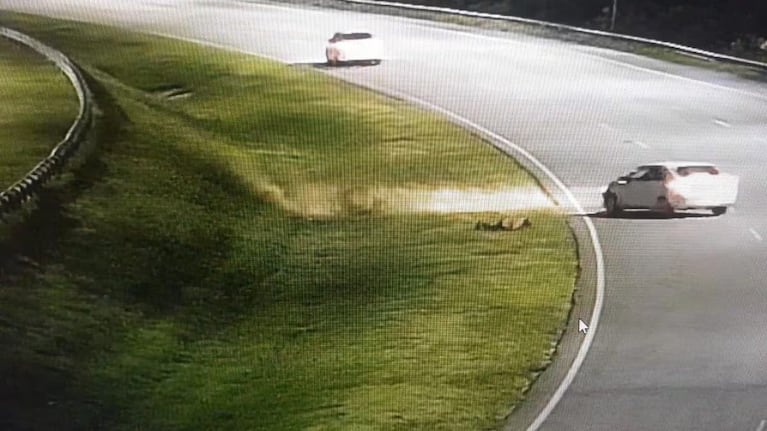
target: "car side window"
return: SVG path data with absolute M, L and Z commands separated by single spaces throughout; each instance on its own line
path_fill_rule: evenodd
M 647 170 L 645 174 L 641 176 L 638 180 L 643 181 L 659 181 L 664 179 L 663 169 L 659 167 L 652 167 Z

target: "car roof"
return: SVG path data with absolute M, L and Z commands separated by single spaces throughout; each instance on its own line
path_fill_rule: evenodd
M 671 169 L 675 169 L 680 167 L 699 166 L 704 167 L 715 166 L 713 163 L 696 161 L 665 161 L 661 162 L 651 163 L 640 165 L 640 167 L 663 166 Z

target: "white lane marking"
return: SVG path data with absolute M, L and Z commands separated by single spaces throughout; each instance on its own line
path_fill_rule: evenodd
M 609 124 L 602 122 L 598 124 L 600 127 L 609 130 L 617 130 Z
M 676 53 L 681 55 L 690 57 L 709 62 L 715 61 L 710 58 L 705 56 L 687 52 L 675 50 Z
M 528 431 L 536 431 L 548 417 L 563 397 L 583 364 L 593 342 L 599 323 L 604 303 L 605 285 L 604 259 L 603 252 L 595 226 L 584 209 L 569 189 L 553 172 L 534 156 L 526 150 L 494 132 L 457 114 L 423 100 L 396 91 L 386 90 L 367 84 L 365 87 L 424 106 L 449 117 L 457 122 L 479 131 L 497 141 L 501 142 L 527 159 L 553 181 L 556 186 L 560 189 L 575 208 L 577 215 L 582 215 L 591 239 L 595 254 L 596 276 L 596 291 L 593 312 L 589 322 L 590 331 L 585 335 L 575 358 L 566 375 L 552 396 L 531 425 L 528 427 Z M 147 32 L 150 34 L 167 37 L 245 54 L 260 56 L 278 62 L 285 63 L 281 59 L 236 47 L 189 37 L 180 36 L 161 32 Z M 345 79 L 337 75 L 331 75 L 341 79 Z
M 594 339 L 599 323 L 604 302 L 605 286 L 604 258 L 600 241 L 594 225 L 584 209 L 569 189 L 553 172 L 534 156 L 526 150 L 503 137 L 481 126 L 450 111 L 432 104 L 426 101 L 396 91 L 380 89 L 366 83 L 365 87 L 426 107 L 451 118 L 456 122 L 472 128 L 501 143 L 520 154 L 527 159 L 553 181 L 556 186 L 560 189 L 575 208 L 577 215 L 582 215 L 591 239 L 595 254 L 596 276 L 596 291 L 593 312 L 589 322 L 590 331 L 585 335 L 574 360 L 566 375 L 546 405 L 529 427 L 527 431 L 536 431 L 543 423 L 560 401 L 570 386 L 586 358 Z M 153 32 L 149 34 L 162 36 L 245 54 L 259 56 L 283 63 L 280 59 L 239 48 L 197 39 L 162 33 Z M 340 79 L 345 79 L 337 75 L 330 75 Z
M 220 49 L 231 52 L 235 52 L 252 56 L 258 56 L 265 59 L 284 64 L 288 63 L 287 61 L 267 54 L 257 53 L 233 46 L 194 38 L 192 37 L 180 36 L 163 32 L 149 31 L 145 31 L 141 30 L 142 33 L 151 35 L 160 36 L 192 43 L 204 46 L 207 46 Z
M 523 156 L 551 179 L 554 183 L 564 194 L 576 210 L 575 214 L 585 216 L 583 220 L 587 227 L 595 253 L 595 262 L 597 275 L 594 309 L 588 325 L 590 330 L 584 337 L 576 356 L 564 378 L 544 407 L 527 430 L 536 431 L 548 417 L 563 397 L 583 364 L 593 342 L 599 323 L 604 302 L 605 286 L 604 260 L 602 248 L 595 226 L 582 206 L 567 186 L 546 166 L 527 150 L 496 133 L 453 112 L 430 103 L 421 99 L 392 90 L 379 88 L 375 85 L 354 83 L 355 84 L 417 104 L 442 114 L 467 127 L 476 130 L 497 142 L 502 143 L 514 152 Z
M 604 271 L 603 254 L 596 230 L 590 218 L 583 218 L 591 237 L 596 257 L 597 281 L 594 309 L 590 322 L 591 331 L 586 334 L 576 357 L 567 374 L 554 394 L 528 430 L 533 431 L 537 430 L 553 410 L 566 392 L 583 363 L 592 343 L 603 307 L 604 293 Z M 562 181 L 541 162 L 528 152 L 515 144 L 481 126 L 444 109 L 410 96 L 398 96 L 408 100 L 418 102 L 465 124 L 470 125 L 516 150 L 544 172 L 565 194 L 581 215 L 585 214 L 584 210 Z M 698 80 L 605 58 L 595 54 L 584 54 L 615 65 L 662 76 L 673 78 L 692 83 L 762 99 L 767 101 L 767 96 L 742 90 Z M 251 52 L 240 48 L 198 39 L 159 32 L 147 32 L 150 34 L 162 36 L 250 55 L 257 55 L 278 62 L 285 62 L 275 57 L 263 54 Z M 462 34 L 489 39 L 511 41 L 507 38 L 482 36 L 461 31 Z M 763 419 L 756 431 L 763 431 L 766 423 Z M 272 8 L 291 9 L 286 7 L 272 6 Z M 519 44 L 525 44 L 519 41 L 512 41 Z M 637 145 L 646 145 L 638 142 Z
M 714 122 L 715 123 L 720 126 L 727 128 L 731 128 L 732 126 L 730 123 L 724 120 L 720 119 L 715 119 Z
M 699 80 L 667 72 L 657 70 L 635 65 L 621 61 L 608 58 L 595 54 L 582 51 L 574 50 L 580 54 L 622 67 L 679 80 L 720 90 L 728 91 L 755 98 L 767 101 L 767 94 L 763 94 Z M 455 30 L 436 27 L 429 27 L 447 32 L 461 33 L 466 36 L 482 39 L 497 41 L 507 41 L 519 45 L 530 46 L 534 43 L 516 40 L 501 36 L 491 36 L 467 32 L 466 30 Z M 648 58 L 644 56 L 639 56 L 642 58 Z M 540 48 L 540 43 L 537 47 Z
M 311 10 L 306 8 L 301 8 L 300 6 L 280 5 L 263 3 L 244 0 L 236 1 L 236 3 L 242 6 L 249 7 L 253 9 L 263 8 L 264 9 L 273 9 L 283 11 L 290 11 L 294 12 L 298 9 L 304 10 L 311 13 Z
M 593 54 L 583 53 L 586 55 L 598 58 L 605 62 L 611 63 L 619 66 L 660 76 L 681 80 L 687 82 L 709 87 L 715 89 L 733 92 L 739 94 L 767 101 L 767 95 L 739 89 L 727 86 L 712 83 L 682 76 L 670 73 L 631 64 L 616 60 L 610 59 Z
M 765 430 L 765 426 L 767 426 L 767 420 L 763 419 L 758 426 L 756 430 L 757 431 L 763 431 Z
M 761 235 L 753 228 L 749 228 L 749 231 L 752 235 L 757 241 L 762 241 L 763 239 Z
M 650 149 L 650 146 L 642 141 L 627 140 L 623 142 L 626 143 L 633 144 L 640 147 L 641 148 L 646 149 Z

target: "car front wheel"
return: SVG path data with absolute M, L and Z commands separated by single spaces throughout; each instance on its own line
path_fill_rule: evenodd
M 713 215 L 717 216 L 725 214 L 727 210 L 727 207 L 716 207 L 712 209 L 712 211 Z
M 610 193 L 604 196 L 604 205 L 607 215 L 612 217 L 620 214 L 621 210 L 620 206 L 618 205 L 617 198 L 614 194 Z

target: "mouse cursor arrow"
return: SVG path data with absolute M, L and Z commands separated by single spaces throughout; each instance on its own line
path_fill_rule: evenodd
M 579 319 L 578 324 L 578 329 L 579 333 L 586 333 L 588 329 L 588 327 L 585 322 L 582 321 L 584 320 Z

